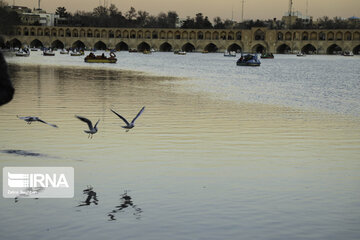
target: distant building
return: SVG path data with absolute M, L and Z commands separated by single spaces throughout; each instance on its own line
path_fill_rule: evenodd
M 304 24 L 310 24 L 311 20 L 312 22 L 312 17 L 307 16 L 303 16 L 301 12 L 297 11 L 295 12 L 291 12 L 291 14 L 290 14 L 287 12 L 282 18 L 282 20 L 285 24 L 285 28 L 289 28 L 294 24 L 297 22 L 301 21 Z
M 60 17 L 57 15 L 53 13 L 45 13 L 47 12 L 41 9 L 34 9 L 32 10 L 29 8 L 21 6 L 8 6 L 7 8 L 12 10 L 18 13 L 23 24 L 25 25 L 29 25 L 50 26 L 56 26 L 57 22 L 57 21 Z

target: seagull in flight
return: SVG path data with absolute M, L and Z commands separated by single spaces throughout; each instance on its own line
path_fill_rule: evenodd
M 89 130 L 84 130 L 84 132 L 89 134 L 88 138 L 92 138 L 94 133 L 95 134 L 98 131 L 97 126 L 100 120 L 100 119 L 98 120 L 94 126 L 93 128 L 92 122 L 88 119 L 87 118 L 75 115 L 75 117 L 76 117 L 80 120 L 88 124 Z
M 127 132 L 135 126 L 134 124 L 136 119 L 142 114 L 145 109 L 145 106 L 144 106 L 130 123 L 123 117 L 119 114 L 114 111 L 115 110 L 109 109 L 121 119 L 125 122 L 126 126 L 122 126 L 122 128 L 128 129 L 125 131 Z
M 58 128 L 57 125 L 51 124 L 44 121 L 37 117 L 31 116 L 21 117 L 17 115 L 18 118 L 27 122 L 27 124 L 31 124 L 31 123 L 36 121 L 41 122 L 45 124 L 49 125 L 55 128 Z

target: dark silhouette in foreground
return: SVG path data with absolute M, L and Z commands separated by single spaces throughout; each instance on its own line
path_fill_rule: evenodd
M 8 73 L 7 63 L 6 62 L 4 57 L 2 53 L 0 51 L 0 106 L 9 102 L 12 100 L 14 93 L 15 90 L 14 89 Z

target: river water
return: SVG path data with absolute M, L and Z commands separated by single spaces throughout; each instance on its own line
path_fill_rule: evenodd
M 150 55 L 122 52 L 118 54 L 118 64 L 84 64 L 83 58 L 58 54 L 54 57 L 44 57 L 33 51 L 28 58 L 7 57 L 10 72 L 16 91 L 13 101 L 0 108 L 0 166 L 66 166 L 75 168 L 75 196 L 71 199 L 0 199 L 0 235 L 5 239 L 95 239 L 104 238 L 129 239 L 360 239 L 360 118 L 360 57 L 310 56 L 299 58 L 293 55 L 276 55 L 274 60 L 263 60 L 260 68 L 235 67 L 236 58 L 225 58 L 220 54 L 189 54 L 182 56 L 166 53 L 154 53 Z M 136 127 L 126 133 L 122 128 L 123 122 L 111 112 L 110 108 L 131 120 L 143 106 L 147 107 L 136 123 Z M 84 116 L 94 121 L 100 120 L 98 133 L 90 140 L 85 133 L 86 124 L 76 119 L 74 115 Z M 59 125 L 58 129 L 39 123 L 29 125 L 15 116 L 37 116 L 44 120 Z M 82 191 L 91 185 L 98 196 L 97 204 L 80 206 L 86 197 Z M 133 203 L 124 206 L 121 198 L 126 191 Z

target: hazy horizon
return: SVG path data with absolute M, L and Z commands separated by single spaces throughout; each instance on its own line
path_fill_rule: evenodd
M 218 16 L 224 19 L 232 19 L 236 21 L 241 21 L 242 4 L 242 0 L 228 0 L 218 1 L 210 0 L 206 1 L 202 0 L 172 0 L 174 1 L 160 0 L 147 1 L 141 0 L 131 0 L 125 2 L 121 0 L 93 0 L 89 1 L 81 0 L 61 0 L 55 1 L 41 0 L 41 8 L 49 12 L 55 12 L 57 7 L 65 7 L 67 11 L 73 13 L 78 10 L 87 12 L 91 11 L 100 4 L 110 6 L 108 5 L 113 4 L 123 13 L 127 12 L 132 5 L 137 10 L 146 11 L 153 15 L 157 15 L 161 12 L 176 11 L 180 18 L 186 18 L 187 16 L 194 17 L 196 13 L 202 13 L 212 21 L 214 17 Z M 293 0 L 293 11 L 299 11 L 305 16 L 306 12 L 315 19 L 323 16 L 334 17 L 342 17 L 347 18 L 353 16 L 360 16 L 360 0 L 329 0 L 324 4 L 324 0 Z M 251 0 L 253 1 L 245 0 L 244 11 L 244 19 L 269 19 L 276 18 L 280 19 L 288 10 L 289 0 Z M 38 0 L 5 0 L 11 6 L 15 1 L 15 5 L 24 6 L 31 8 L 38 8 Z M 308 2 L 308 9 L 306 6 Z

